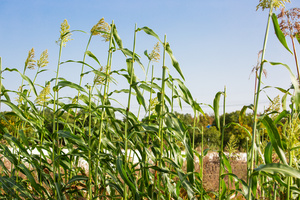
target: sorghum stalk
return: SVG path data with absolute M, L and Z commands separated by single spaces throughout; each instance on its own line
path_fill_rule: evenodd
M 254 119 L 252 135 L 252 144 L 250 156 L 250 174 L 253 172 L 254 166 L 255 144 L 256 138 L 257 114 L 259 97 L 261 85 L 261 79 L 263 70 L 265 51 L 266 51 L 267 39 L 268 39 L 270 23 L 273 10 L 273 0 L 271 0 L 270 4 L 270 8 L 269 13 L 267 25 L 264 39 L 263 48 L 261 58 L 261 62 L 259 72 L 257 88 L 254 102 Z M 251 184 L 250 186 L 249 184 L 249 188 L 248 199 L 251 200 L 252 198 L 252 194 L 251 196 L 252 190 Z M 250 184 L 251 175 L 248 178 L 248 183 Z
M 163 132 L 163 117 L 164 107 L 165 101 L 164 103 L 165 89 L 166 69 L 167 67 L 165 66 L 165 62 L 166 44 L 167 46 L 166 39 L 166 34 L 164 37 L 164 50 L 163 55 L 162 78 L 161 94 L 160 107 L 160 111 L 158 117 L 159 115 L 159 130 L 158 134 L 161 141 L 160 149 L 159 162 L 159 166 L 162 167 L 163 146 L 164 145 Z M 158 188 L 160 188 L 160 184 L 159 175 L 157 178 Z
M 165 91 L 165 87 L 166 71 L 165 60 L 166 44 L 167 46 L 166 40 L 166 36 L 165 34 L 164 41 L 164 45 L 163 60 L 163 64 L 162 69 L 163 67 L 162 78 L 161 96 L 161 104 L 159 118 L 159 137 L 161 141 L 160 154 L 160 159 L 162 158 L 163 152 L 163 133 L 162 129 L 163 123 L 163 118 L 164 106 L 165 102 L 164 101 Z M 160 164 L 162 164 L 161 162 L 160 160 Z
M 106 102 L 107 94 L 108 81 L 109 71 L 111 65 L 112 49 L 113 31 L 115 27 L 114 22 L 115 21 L 112 21 L 111 30 L 109 38 L 109 47 L 107 60 L 106 71 L 105 73 L 106 75 L 105 79 L 103 96 L 102 105 L 105 106 Z M 100 127 L 99 140 L 98 144 L 97 153 L 99 156 L 102 141 L 103 129 L 103 124 L 105 112 L 103 107 L 102 106 L 101 116 Z M 98 171 L 99 161 L 97 161 L 95 174 L 96 180 L 95 178 L 95 183 L 96 187 L 98 184 Z M 98 187 L 97 187 L 95 189 L 95 196 L 97 196 L 98 192 Z
M 223 147 L 224 149 L 223 145 L 224 139 L 225 121 L 226 112 L 225 114 L 226 97 L 226 86 L 224 87 L 224 91 L 223 96 L 224 96 L 223 105 L 223 121 L 221 133 L 221 146 L 219 160 L 220 158 L 219 173 L 219 199 L 221 199 L 221 176 L 223 173 L 222 163 L 223 161 L 222 157 L 223 153 Z M 229 184 L 229 180 L 228 178 L 228 182 Z
M 129 62 L 132 62 L 132 64 L 130 64 L 131 70 L 130 83 L 129 91 L 128 102 L 126 112 L 125 132 L 125 156 L 124 163 L 125 161 L 124 167 L 125 165 L 125 170 L 127 170 L 127 163 L 128 145 L 128 131 L 129 115 L 130 105 L 132 89 L 132 85 L 134 73 L 134 63 L 135 53 L 136 37 L 136 33 L 137 25 L 135 24 L 134 34 L 133 51 L 132 60 Z M 127 200 L 127 190 L 126 183 L 124 183 L 124 199 Z
M 57 145 L 58 141 L 57 142 L 58 138 L 56 130 L 56 98 L 58 98 L 57 95 L 58 97 L 57 91 L 54 91 L 53 106 L 53 118 L 52 123 L 53 139 L 52 143 L 53 141 L 52 152 L 53 150 L 52 156 L 53 170 L 54 178 L 54 182 L 56 182 L 56 174 L 55 176 L 56 171 L 55 154 L 55 145 Z M 58 60 L 58 64 L 56 73 L 55 86 L 57 86 L 58 81 L 58 77 L 60 65 L 61 54 L 62 50 L 63 43 L 61 41 L 60 43 L 59 56 Z
M 89 167 L 88 184 L 88 199 L 92 199 L 92 167 L 91 150 L 91 136 L 92 138 L 91 131 L 91 88 L 92 87 L 88 86 L 89 94 L 89 119 L 88 136 L 88 155 Z
M 52 124 L 53 122 L 52 129 L 53 138 L 52 145 L 52 159 L 53 171 L 54 181 L 55 185 L 57 183 L 56 176 L 56 171 L 55 152 L 55 147 L 56 145 L 59 149 L 58 141 L 58 137 L 57 133 L 58 125 L 56 128 L 56 113 L 57 105 L 56 101 L 58 101 L 58 88 L 56 88 L 58 83 L 58 78 L 60 66 L 61 59 L 62 47 L 66 45 L 66 41 L 67 42 L 71 39 L 69 38 L 71 34 L 69 30 L 70 27 L 66 19 L 64 21 L 61 25 L 60 37 L 58 41 L 60 46 L 59 51 L 58 63 L 57 68 L 55 82 L 55 86 L 53 86 L 57 89 L 54 91 L 53 106 L 53 117 Z M 53 196 L 57 197 L 57 192 L 55 189 L 55 195 Z M 58 168 L 58 174 L 60 174 L 60 170 Z
M 299 81 L 300 75 L 298 62 L 296 50 L 294 42 L 294 39 L 291 35 L 292 45 L 293 45 L 294 57 L 296 65 L 297 73 L 298 77 L 298 81 Z

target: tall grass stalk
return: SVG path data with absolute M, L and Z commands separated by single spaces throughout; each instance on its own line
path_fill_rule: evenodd
M 91 115 L 91 111 L 92 113 L 91 106 L 91 99 L 92 93 L 91 88 L 90 86 L 86 86 L 88 87 L 89 95 L 89 112 L 88 129 L 88 160 L 89 164 L 88 185 L 88 199 L 92 199 L 92 174 L 93 174 L 92 170 L 92 166 L 91 149 L 92 148 L 91 145 L 92 134 L 91 131 L 91 120 L 92 122 Z
M 58 137 L 56 129 L 56 103 L 57 105 L 56 99 L 58 99 L 58 91 L 54 91 L 53 104 L 53 111 L 52 128 L 53 139 L 52 150 L 52 159 L 54 179 L 55 184 L 57 182 L 56 177 L 56 166 L 55 156 L 56 148 L 55 150 L 56 145 L 58 148 Z M 55 85 L 56 87 L 58 83 L 58 79 L 60 64 L 61 56 L 63 44 L 63 43 L 62 39 L 60 42 L 59 53 L 57 69 L 56 72 Z M 55 190 L 55 196 L 57 195 Z
M 162 74 L 162 78 L 161 95 L 161 101 L 159 117 L 159 137 L 161 141 L 160 152 L 160 158 L 161 160 L 163 153 L 163 146 L 164 142 L 163 135 L 163 120 L 164 110 L 165 100 L 164 102 L 165 94 L 165 87 L 166 71 L 165 60 L 166 44 L 167 46 L 166 40 L 166 36 L 165 34 L 164 41 L 164 46 L 163 59 L 163 63 L 162 70 L 163 68 Z M 160 160 L 161 165 L 162 163 L 162 161 Z
M 60 184 L 60 170 L 58 165 L 56 169 L 56 166 L 58 161 L 55 160 L 55 154 L 61 153 L 59 152 L 59 148 L 58 126 L 55 121 L 58 121 L 56 112 L 58 107 L 58 101 L 59 97 L 58 92 L 58 87 L 57 87 L 58 83 L 58 79 L 61 62 L 62 49 L 70 39 L 71 38 L 69 38 L 71 34 L 69 30 L 70 27 L 66 19 L 64 21 L 61 25 L 60 37 L 58 41 L 59 45 L 59 51 L 57 68 L 56 72 L 55 83 L 54 87 L 56 88 L 53 92 L 54 92 L 53 103 L 53 109 L 52 130 L 52 161 L 53 167 L 52 165 L 53 171 L 53 175 L 54 183 L 55 185 Z M 55 195 L 54 195 L 57 199 L 57 191 L 55 188 Z M 58 175 L 58 181 L 56 175 L 56 171 L 57 169 Z M 58 148 L 57 153 L 56 151 L 56 147 Z
M 264 59 L 269 31 L 271 18 L 273 11 L 273 0 L 271 0 L 267 24 L 265 34 L 264 40 L 260 66 L 256 94 L 254 98 L 254 115 L 253 124 L 252 139 L 252 143 L 250 157 L 250 175 L 251 175 L 254 169 L 254 161 L 256 141 L 257 123 L 257 118 L 258 104 L 261 87 L 262 72 L 263 72 Z M 249 189 L 248 198 L 250 200 L 252 199 L 252 187 L 253 186 L 249 185 Z M 251 176 L 249 176 L 248 179 L 248 184 L 250 184 L 250 182 Z
M 104 85 L 104 90 L 103 94 L 102 105 L 100 123 L 99 138 L 97 151 L 97 155 L 99 155 L 102 141 L 103 130 L 104 122 L 105 110 L 104 106 L 106 105 L 107 91 L 108 83 L 110 82 L 108 81 L 109 75 L 109 70 L 111 66 L 112 53 L 112 49 L 113 33 L 115 27 L 114 22 L 115 21 L 112 21 L 111 28 L 111 30 L 109 38 L 109 48 L 108 52 L 106 68 L 105 75 L 106 75 Z M 95 183 L 96 187 L 95 191 L 96 197 L 98 194 L 98 186 L 97 188 L 98 182 L 98 173 L 99 161 L 97 161 L 95 174 L 96 180 L 95 178 Z
M 167 46 L 166 39 L 166 34 L 164 37 L 164 42 L 163 47 L 164 45 L 163 57 L 162 76 L 162 81 L 160 103 L 160 110 L 158 114 L 159 121 L 159 125 L 158 136 L 160 140 L 160 146 L 159 163 L 159 167 L 162 167 L 163 146 L 164 145 L 163 124 L 164 107 L 165 103 L 164 101 L 165 89 L 166 70 L 167 67 L 165 65 L 165 60 L 166 44 Z M 161 176 L 157 176 L 157 180 L 158 188 L 161 188 L 160 179 Z M 160 198 L 160 194 L 158 197 Z
M 221 145 L 219 157 L 220 161 L 219 168 L 219 200 L 221 200 L 221 192 L 222 194 L 221 187 L 221 182 L 223 179 L 222 180 L 221 176 L 223 173 L 223 166 L 222 168 L 223 162 L 222 158 L 223 154 L 223 152 L 224 146 L 223 148 L 224 139 L 225 123 L 226 109 L 225 111 L 226 105 L 226 85 L 224 88 L 223 98 L 224 96 L 223 101 L 223 120 L 221 134 Z M 229 179 L 228 180 L 229 182 Z
M 130 76 L 130 82 L 128 98 L 128 102 L 126 112 L 125 132 L 125 154 L 124 163 L 125 169 L 126 171 L 128 166 L 127 164 L 128 160 L 127 162 L 128 151 L 128 132 L 129 116 L 130 106 L 131 100 L 132 86 L 134 74 L 134 62 L 135 54 L 136 38 L 137 26 L 135 23 L 134 36 L 133 47 L 132 60 L 129 60 L 128 67 L 128 72 Z M 127 200 L 127 187 L 125 181 L 124 183 L 124 189 L 123 187 L 124 193 L 124 199 Z

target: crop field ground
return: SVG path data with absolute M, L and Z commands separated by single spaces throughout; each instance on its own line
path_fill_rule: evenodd
M 115 23 L 108 24 L 103 18 L 87 32 L 76 30 L 71 30 L 67 20 L 62 21 L 58 42 L 58 62 L 54 77 L 49 80 L 40 81 L 41 74 L 47 73 L 48 51 L 44 51 L 36 59 L 34 47 L 29 51 L 23 70 L 12 68 L 2 68 L 2 57 L 0 57 L 0 104 L 7 106 L 10 110 L 0 113 L 0 199 L 16 200 L 23 199 L 70 200 L 131 199 L 138 200 L 231 199 L 300 199 L 300 97 L 299 74 L 295 44 L 300 43 L 300 9 L 283 10 L 277 16 L 273 11 L 277 8 L 284 6 L 288 0 L 260 1 L 258 7 L 269 11 L 263 46 L 255 72 L 255 85 L 254 103 L 243 107 L 238 113 L 237 121 L 226 122 L 226 87 L 221 91 L 217 92 L 212 104 L 213 118 L 211 127 L 198 126 L 200 119 L 207 120 L 208 115 L 203 112 L 201 103 L 196 100 L 185 84 L 185 77 L 168 41 L 166 35 L 162 37 L 157 35 L 154 30 L 146 26 L 133 28 L 133 47 L 127 47 L 119 34 Z M 257 113 L 260 94 L 267 86 L 262 89 L 262 79 L 265 63 L 284 68 L 290 73 L 291 87 L 281 88 L 274 86 L 283 97 L 277 101 L 280 109 L 274 106 L 262 113 Z M 271 25 L 275 31 L 274 35 L 283 46 L 296 60 L 297 75 L 293 74 L 291 67 L 283 63 L 264 60 Z M 78 33 L 85 33 L 88 37 L 82 60 L 64 60 L 64 52 L 73 36 Z M 242 161 L 229 155 L 236 155 L 238 147 L 234 137 L 226 138 L 225 131 L 235 126 L 242 141 L 244 153 Z M 107 49 L 106 55 L 98 55 L 89 49 L 94 37 L 101 37 Z M 174 109 L 175 104 L 181 107 L 185 103 L 193 109 L 192 121 L 187 123 Z M 19 89 L 14 90 L 1 82 L 8 72 L 16 74 L 21 83 Z M 152 51 L 137 51 L 144 43 L 136 39 L 142 35 L 156 40 Z M 72 75 L 79 77 L 77 82 L 66 79 L 60 68 L 65 65 L 72 65 Z M 292 51 L 287 44 L 286 37 L 291 38 L 293 42 Z M 246 123 L 247 113 L 251 113 L 251 127 Z M 122 64 L 115 64 L 116 55 L 121 56 Z M 65 90 L 72 91 L 74 95 L 63 96 Z M 137 112 L 132 109 L 132 104 L 138 105 Z M 207 145 L 204 141 L 214 142 L 214 145 Z M 142 55 L 146 59 L 146 63 L 141 59 Z M 33 69 L 34 75 L 27 72 Z M 142 77 L 137 71 L 143 71 Z M 224 113 L 222 118 L 220 110 Z

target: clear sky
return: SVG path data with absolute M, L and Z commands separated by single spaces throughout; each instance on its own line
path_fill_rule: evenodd
M 38 83 L 42 84 L 54 77 L 57 64 L 59 46 L 54 42 L 59 38 L 60 25 L 64 19 L 68 20 L 72 30 L 83 30 L 87 32 L 103 17 L 109 24 L 113 19 L 126 49 L 132 49 L 133 33 L 135 23 L 140 27 L 147 26 L 152 29 L 162 38 L 166 34 L 174 54 L 180 65 L 186 80 L 186 85 L 190 90 L 199 103 L 212 104 L 215 94 L 227 86 L 227 111 L 241 110 L 242 106 L 253 103 L 254 83 L 254 74 L 250 72 L 256 64 L 258 52 L 262 49 L 268 11 L 255 10 L 259 0 L 213 0 L 209 1 L 197 0 L 155 0 L 149 1 L 139 0 L 118 0 L 112 1 L 90 0 L 25 0 L 0 0 L 0 51 L 3 67 L 16 68 L 22 71 L 29 50 L 34 46 L 37 59 L 43 50 L 48 49 L 50 62 L 47 68 L 49 71 L 39 77 Z M 270 36 L 267 45 L 266 60 L 287 63 L 295 73 L 295 66 L 293 58 L 279 43 L 271 26 Z M 62 61 L 71 59 L 76 60 L 81 60 L 89 34 L 77 32 L 72 34 L 72 39 L 63 50 Z M 287 89 L 290 85 L 289 73 L 282 67 L 276 67 L 265 64 L 268 75 L 263 81 L 265 85 L 276 86 Z M 138 32 L 137 41 L 137 53 L 143 57 L 144 50 L 151 51 L 157 40 Z M 91 49 L 102 63 L 106 63 L 107 51 L 107 43 L 102 42 L 100 37 L 92 40 Z M 78 82 L 81 65 L 69 64 L 61 67 L 60 75 L 71 81 Z M 18 74 L 10 72 L 4 72 L 4 84 L 6 88 L 16 90 L 22 82 Z M 125 61 L 116 57 L 112 65 L 117 69 L 124 67 Z M 262 110 L 268 103 L 265 93 L 262 93 L 259 110 Z M 287 4 L 287 8 L 300 7 L 300 0 L 291 0 L 293 3 Z M 274 89 L 269 89 L 265 91 L 272 98 L 281 93 Z M 179 77 L 169 64 L 170 71 L 174 77 Z M 208 107 L 203 106 L 204 112 L 212 112 Z M 65 95 L 74 95 L 69 91 L 64 91 Z M 183 112 L 191 112 L 185 105 Z M 29 71 L 28 76 L 32 77 L 34 73 Z M 137 71 L 139 77 L 143 79 L 142 74 Z M 298 42 L 296 46 L 299 53 L 300 51 Z M 287 39 L 289 46 L 291 47 L 290 39 Z M 159 71 L 156 76 L 161 76 Z M 117 87 L 122 88 L 122 83 Z M 147 61 L 144 57 L 142 61 Z M 144 62 L 145 67 L 148 62 Z M 126 101 L 122 102 L 125 106 Z

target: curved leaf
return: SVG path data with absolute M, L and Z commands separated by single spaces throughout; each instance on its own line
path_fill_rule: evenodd
M 270 163 L 272 164 L 261 165 L 253 170 L 256 171 L 262 171 L 270 173 L 280 173 L 288 177 L 294 177 L 300 179 L 300 171 L 285 164 L 275 163 Z
M 220 123 L 219 108 L 219 103 L 221 95 L 222 94 L 224 93 L 222 92 L 218 92 L 215 96 L 213 104 L 213 106 L 215 117 L 216 127 L 217 125 L 218 130 L 220 130 Z
M 173 55 L 173 53 L 170 47 L 169 43 L 167 43 L 165 49 L 166 51 L 169 55 L 171 59 L 173 67 L 174 67 L 182 78 L 184 81 L 185 79 L 181 70 L 179 64 Z
M 288 47 L 285 37 L 279 26 L 277 17 L 275 13 L 272 14 L 272 19 L 274 27 L 275 33 L 278 39 L 285 48 L 292 54 L 293 54 Z

